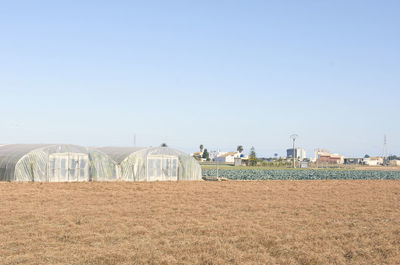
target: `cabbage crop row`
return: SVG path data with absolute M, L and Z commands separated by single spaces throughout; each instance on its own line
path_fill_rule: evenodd
M 400 171 L 376 171 L 362 170 L 358 171 L 352 170 L 325 170 L 321 169 L 315 170 L 288 170 L 284 169 L 280 170 L 247 169 L 231 170 L 226 170 L 222 169 L 218 171 L 219 177 L 222 177 L 233 180 L 315 180 L 338 179 L 379 179 L 400 179 Z M 216 169 L 203 169 L 203 177 L 213 177 L 217 176 L 217 172 Z

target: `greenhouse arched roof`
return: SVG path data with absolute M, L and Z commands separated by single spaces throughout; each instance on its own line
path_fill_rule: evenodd
M 100 151 L 106 154 L 117 163 L 119 164 L 124 160 L 130 155 L 133 153 L 146 149 L 147 148 L 141 147 L 122 147 L 109 146 L 105 147 L 101 147 L 93 148 Z
M 9 181 L 18 180 L 26 180 L 35 175 L 35 177 L 42 178 L 45 174 L 47 170 L 47 161 L 49 153 L 88 153 L 88 149 L 86 147 L 74 145 L 65 144 L 11 144 L 9 145 L 0 146 L 0 180 L 5 180 Z
M 42 148 L 52 146 L 52 144 L 10 144 L 6 145 L 0 146 L 0 166 L 8 164 L 13 161 L 16 162 L 29 152 Z

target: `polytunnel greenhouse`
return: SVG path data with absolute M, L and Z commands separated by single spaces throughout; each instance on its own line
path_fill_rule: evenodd
M 116 180 L 116 169 L 114 161 L 109 158 L 109 156 L 100 151 L 80 146 L 72 145 L 44 145 L 30 144 L 26 145 L 16 144 L 0 146 L 0 181 L 28 181 L 51 182 L 86 181 L 109 181 Z
M 110 156 L 116 164 L 116 170 L 118 178 L 119 179 L 127 181 L 166 181 L 189 180 L 200 180 L 202 177 L 200 164 L 195 159 L 180 151 L 167 147 L 139 148 L 141 147 L 102 147 L 97 149 Z

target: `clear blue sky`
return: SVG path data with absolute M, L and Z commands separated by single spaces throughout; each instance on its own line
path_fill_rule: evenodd
M 72 143 L 86 145 L 132 145 L 134 132 L 137 136 L 137 144 L 143 146 L 155 146 L 164 142 L 188 152 L 196 151 L 201 143 L 209 149 L 233 150 L 241 143 L 247 151 L 253 145 L 260 156 L 285 155 L 285 149 L 290 147 L 289 134 L 299 133 L 298 144 L 305 148 L 309 155 L 314 148 L 320 147 L 349 156 L 381 155 L 383 147 L 383 135 L 387 133 L 389 153 L 400 154 L 399 90 L 400 78 L 400 1 L 337 0 L 315 1 L 73 1 L 3 1 L 0 10 L 0 118 L 0 143 Z

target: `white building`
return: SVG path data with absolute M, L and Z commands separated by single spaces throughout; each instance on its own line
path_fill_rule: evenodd
M 217 157 L 222 153 L 218 151 L 209 151 L 209 157 L 211 161 L 214 161 L 216 157 Z M 225 153 L 227 152 L 222 152 Z
M 365 158 L 364 157 L 363 162 L 365 165 L 374 166 L 383 165 L 383 163 L 384 161 L 382 157 L 368 157 L 370 158 Z
M 303 161 L 306 157 L 306 153 L 305 149 L 301 148 L 294 148 L 296 149 L 291 148 L 286 150 L 287 152 L 287 158 L 292 158 L 294 157 L 300 161 Z
M 392 166 L 400 166 L 400 160 L 390 160 L 389 165 Z
M 214 161 L 224 163 L 234 163 L 235 159 L 236 158 L 240 158 L 242 154 L 238 152 L 220 152 L 217 157 L 214 158 Z

